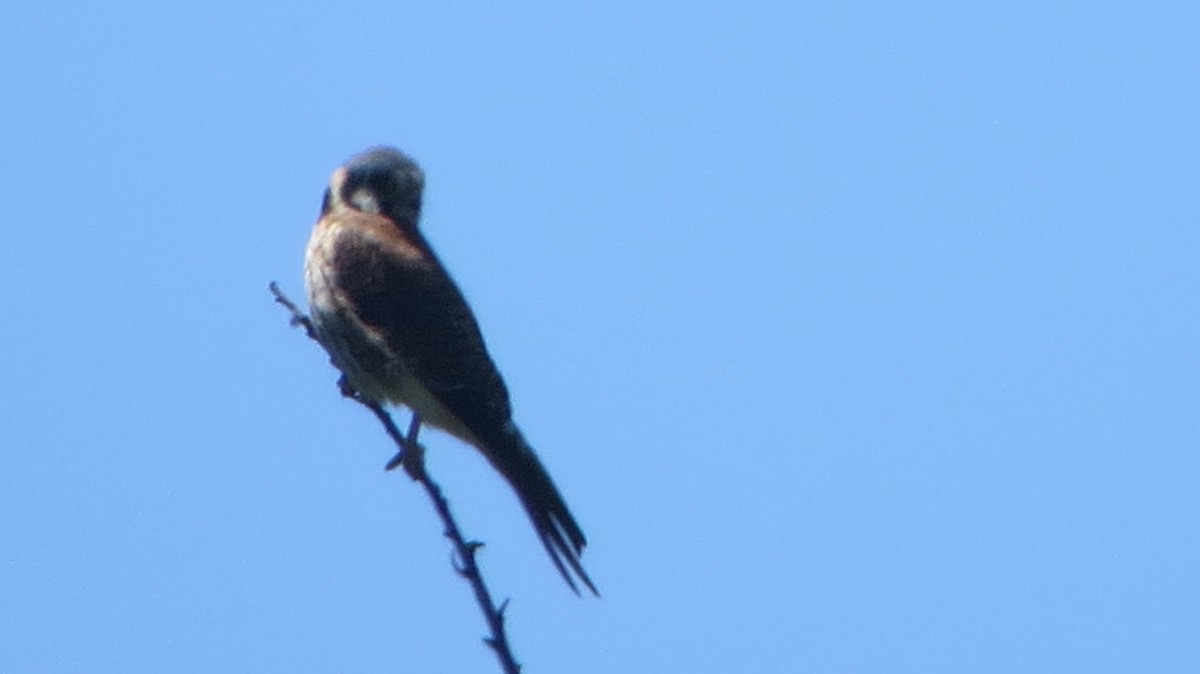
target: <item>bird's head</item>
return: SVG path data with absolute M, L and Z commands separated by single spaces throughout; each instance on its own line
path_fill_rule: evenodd
M 368 150 L 351 158 L 348 162 L 333 173 L 325 197 L 322 210 L 323 215 L 335 210 L 346 209 L 387 217 L 402 227 L 415 229 L 420 213 L 424 176 L 418 165 L 408 156 L 393 148 L 380 147 Z

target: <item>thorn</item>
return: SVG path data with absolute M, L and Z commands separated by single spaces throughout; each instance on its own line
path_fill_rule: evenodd
M 407 453 L 403 450 L 399 450 L 385 465 L 385 471 L 391 471 L 400 466 L 404 463 Z

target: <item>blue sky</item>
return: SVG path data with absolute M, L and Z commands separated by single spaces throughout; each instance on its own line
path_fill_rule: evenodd
M 19 672 L 495 671 L 483 627 L 420 490 L 381 468 L 392 451 L 369 415 L 336 395 L 334 372 L 268 297 L 269 280 L 302 298 L 301 255 L 329 173 L 350 154 L 380 142 L 404 147 L 427 171 L 424 230 L 470 299 L 513 396 L 518 421 L 557 479 L 592 542 L 583 560 L 605 596 L 581 601 L 563 587 L 508 489 L 477 454 L 443 435 L 428 434 L 429 460 L 469 535 L 487 542 L 479 558 L 497 596 L 511 598 L 510 637 L 527 672 L 700 671 L 815 672 L 1189 672 L 1200 662 L 1199 318 L 1200 12 L 1194 3 L 1064 3 L 652 4 L 299 3 L 287 9 L 247 2 L 194 4 L 19 3 L 0 26 L 0 191 L 8 205 L 0 278 L 6 319 L 0 368 L 0 670 Z

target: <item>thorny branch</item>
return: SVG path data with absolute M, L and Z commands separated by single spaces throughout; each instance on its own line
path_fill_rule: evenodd
M 521 668 L 512 654 L 505 628 L 505 611 L 508 605 L 507 599 L 497 607 L 477 565 L 475 553 L 483 543 L 465 540 L 438 484 L 431 479 L 425 467 L 423 447 L 416 441 L 421 423 L 420 416 L 414 413 L 406 434 L 402 434 L 389 414 L 378 403 L 365 399 L 354 390 L 343 375 L 338 382 L 342 395 L 370 409 L 398 448 L 398 453 L 384 466 L 388 471 L 401 466 L 409 476 L 424 488 L 443 524 L 445 536 L 452 542 L 456 557 L 453 564 L 456 571 L 471 584 L 477 603 L 492 633 L 483 640 L 496 654 L 505 674 L 519 674 Z M 302 327 L 309 338 L 324 347 L 311 321 L 291 300 L 286 297 L 274 281 L 268 285 L 275 301 L 291 313 L 291 325 Z

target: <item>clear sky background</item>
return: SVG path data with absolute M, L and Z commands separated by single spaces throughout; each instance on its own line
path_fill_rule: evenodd
M 644 3 L 363 3 L 16 3 L 0 23 L 0 193 L 4 199 L 0 389 L 0 667 L 4 672 L 496 672 L 469 589 L 450 571 L 448 547 L 421 490 L 382 467 L 393 451 L 368 413 L 338 397 L 333 369 L 269 298 L 269 280 L 302 299 L 301 256 L 330 171 L 367 145 L 395 144 L 417 157 L 428 173 L 424 229 L 472 303 L 513 396 L 518 420 L 562 487 L 592 542 L 583 558 L 604 598 L 576 599 L 554 572 L 510 490 L 472 449 L 429 433 L 430 462 L 469 535 L 487 542 L 479 558 L 496 595 L 511 598 L 510 637 L 527 672 L 1195 672 L 1200 665 L 1200 273 L 1200 11 L 1196 3 Z

